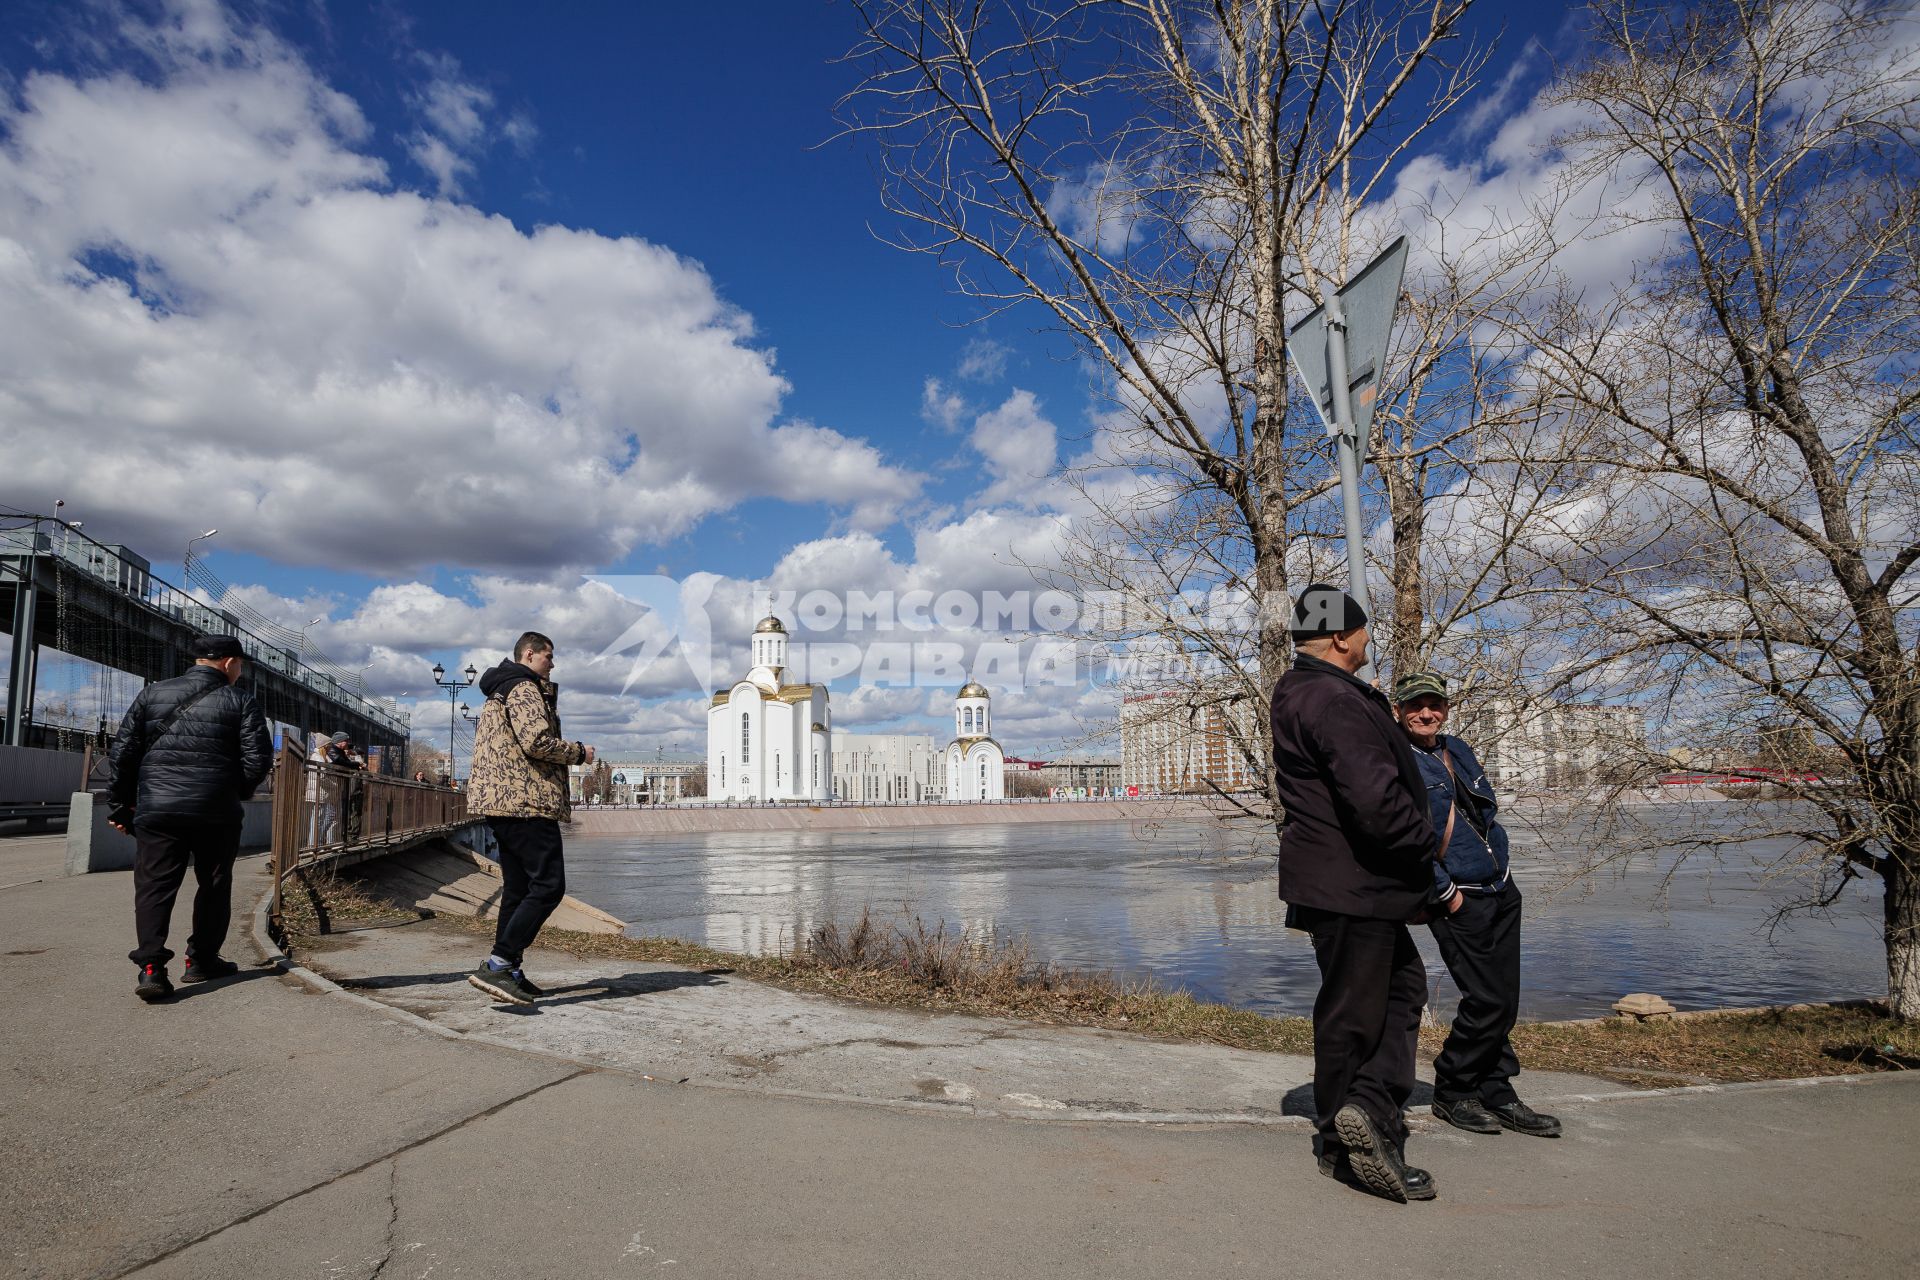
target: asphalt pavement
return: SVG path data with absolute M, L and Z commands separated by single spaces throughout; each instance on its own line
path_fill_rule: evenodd
M 1294 1095 L 1306 1078 L 1301 1060 L 1095 1034 L 876 1010 L 658 966 L 529 956 L 556 1003 L 517 1015 L 492 1008 L 463 984 L 473 940 L 412 926 L 348 936 L 311 959 L 347 989 L 257 967 L 150 1008 L 132 997 L 130 876 L 107 873 L 0 887 L 0 1014 L 4 1014 L 0 1269 L 21 1277 L 597 1277 L 655 1273 L 717 1277 L 1096 1277 L 1329 1274 L 1392 1269 L 1423 1275 L 1737 1276 L 1914 1274 L 1920 1261 L 1911 1208 L 1920 1189 L 1920 1081 L 1904 1073 L 1754 1088 L 1636 1093 L 1576 1078 L 1527 1077 L 1529 1098 L 1564 1118 L 1566 1138 L 1478 1137 L 1422 1124 L 1409 1155 L 1434 1172 L 1440 1198 L 1414 1206 L 1382 1202 L 1317 1176 Z M 259 862 L 245 861 L 230 957 L 257 961 L 245 929 Z

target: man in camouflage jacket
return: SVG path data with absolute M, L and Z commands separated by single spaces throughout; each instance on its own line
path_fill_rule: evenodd
M 504 885 L 492 955 L 468 977 L 471 984 L 500 1000 L 527 1005 L 543 993 L 521 971 L 522 956 L 566 892 L 560 822 L 571 820 L 568 765 L 594 762 L 594 748 L 562 738 L 557 708 L 557 688 L 550 679 L 554 664 L 554 643 L 544 635 L 528 631 L 517 640 L 513 657 L 485 672 L 477 683 L 486 700 L 477 726 L 468 793 L 468 813 L 485 818 L 495 838 Z

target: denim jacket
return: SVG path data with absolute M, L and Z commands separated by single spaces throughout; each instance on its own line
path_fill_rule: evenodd
M 1453 832 L 1443 860 L 1434 861 L 1432 901 L 1440 902 L 1450 898 L 1456 885 L 1465 892 L 1491 892 L 1504 884 L 1509 868 L 1509 844 L 1507 834 L 1496 819 L 1497 801 L 1491 784 L 1473 751 L 1461 739 L 1441 734 L 1436 752 L 1429 752 L 1415 745 L 1413 752 L 1427 786 L 1430 814 L 1436 836 L 1446 830 L 1449 808 L 1453 798 L 1453 781 L 1437 751 L 1444 750 L 1450 756 L 1459 785 L 1473 794 L 1487 823 L 1488 835 L 1484 840 L 1468 820 L 1465 808 L 1456 813 Z

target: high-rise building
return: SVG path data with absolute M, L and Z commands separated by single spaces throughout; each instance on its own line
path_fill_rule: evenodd
M 1645 763 L 1647 751 L 1643 713 L 1636 707 L 1589 703 L 1538 701 L 1501 697 L 1466 701 L 1457 706 L 1447 730 L 1458 733 L 1476 753 L 1496 787 L 1530 789 L 1593 785 L 1626 779 Z
M 1214 790 L 1235 791 L 1257 789 L 1261 784 L 1240 743 L 1254 743 L 1254 709 L 1251 702 L 1237 703 L 1229 713 L 1218 704 L 1189 706 L 1191 695 L 1184 691 L 1167 692 L 1129 697 L 1123 701 L 1121 717 L 1122 786 L 1137 787 L 1143 793 L 1196 793 Z M 1237 743 L 1233 729 L 1240 731 Z

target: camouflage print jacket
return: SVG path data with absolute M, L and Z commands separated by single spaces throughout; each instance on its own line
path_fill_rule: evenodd
M 563 740 L 556 708 L 558 688 L 516 662 L 507 661 L 488 671 L 478 683 L 486 699 L 476 732 L 468 794 L 468 813 L 478 816 L 551 818 L 564 822 L 571 820 L 567 765 L 584 762 L 585 750 L 581 743 Z

